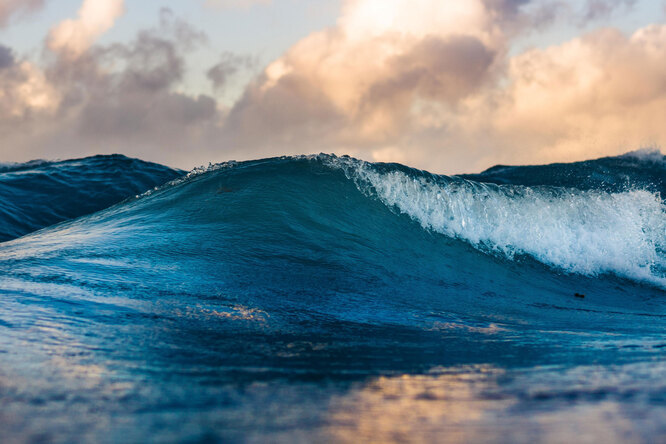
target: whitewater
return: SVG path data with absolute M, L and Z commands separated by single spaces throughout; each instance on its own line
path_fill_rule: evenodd
M 655 442 L 666 439 L 666 159 L 657 151 L 638 151 L 624 155 L 574 163 L 537 166 L 497 166 L 478 174 L 443 176 L 397 164 L 377 163 L 325 154 L 222 163 L 186 172 L 117 155 L 0 166 L 0 294 L 0 425 L 5 441 L 184 442 L 394 442 L 567 442 Z

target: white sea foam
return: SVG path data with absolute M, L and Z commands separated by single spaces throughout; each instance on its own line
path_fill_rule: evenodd
M 409 216 L 427 229 L 464 240 L 484 251 L 491 251 L 513 258 L 515 254 L 529 254 L 541 262 L 569 272 L 593 276 L 603 273 L 614 273 L 620 276 L 647 281 L 666 288 L 666 207 L 658 194 L 640 190 L 612 193 L 548 187 L 499 186 L 454 179 L 449 181 L 423 176 L 413 177 L 401 171 L 382 172 L 367 163 L 348 158 L 332 158 L 330 164 L 343 170 L 365 192 L 375 193 L 383 203 Z

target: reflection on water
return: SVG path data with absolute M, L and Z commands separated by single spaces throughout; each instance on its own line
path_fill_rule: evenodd
M 449 442 L 467 442 L 480 424 L 492 424 L 498 410 L 506 410 L 516 403 L 516 399 L 487 397 L 483 394 L 497 389 L 497 378 L 505 373 L 501 370 L 486 366 L 459 369 L 435 375 L 404 375 L 393 377 L 381 377 L 331 402 L 330 420 L 333 425 L 330 432 L 334 441 L 347 442 L 434 442 L 445 438 Z
M 639 442 L 666 442 L 666 428 L 663 423 L 666 412 L 666 365 L 661 363 L 605 367 L 578 367 L 563 372 L 561 368 L 547 368 L 509 371 L 486 366 L 439 369 L 427 375 L 405 375 L 377 378 L 332 398 L 328 419 L 327 439 L 336 442 L 365 442 L 376 443 L 399 442 L 588 442 L 592 443 Z
M 278 378 L 239 384 L 218 384 L 173 376 L 129 378 L 80 358 L 63 348 L 49 346 L 44 349 L 52 358 L 43 360 L 36 358 L 34 366 L 24 366 L 25 374 L 0 372 L 0 428 L 3 432 L 3 442 L 68 442 L 77 441 L 108 442 L 323 442 L 344 443 L 441 442 L 445 443 L 482 442 L 530 443 L 535 442 L 581 442 L 585 443 L 666 442 L 666 363 L 660 362 L 607 366 L 551 367 L 507 369 L 484 365 L 437 368 L 426 374 L 385 375 L 353 381 L 337 380 L 314 381 Z
M 139 317 L 145 301 L 129 300 L 110 308 L 113 297 L 85 305 L 87 316 L 79 316 L 84 295 L 77 293 L 69 300 L 43 306 L 36 295 L 4 293 L 0 299 L 0 432 L 0 442 L 274 442 L 453 442 L 588 442 L 593 443 L 666 442 L 666 345 L 660 336 L 638 340 L 631 336 L 565 332 L 557 336 L 560 353 L 538 362 L 536 348 L 522 366 L 501 359 L 531 338 L 524 333 L 517 342 L 512 332 L 492 326 L 468 328 L 452 322 L 425 330 L 413 344 L 414 356 L 424 355 L 442 343 L 441 353 L 463 350 L 458 334 L 478 334 L 497 348 L 484 348 L 496 363 L 472 365 L 455 364 L 406 369 L 393 340 L 387 346 L 361 349 L 356 356 L 352 347 L 337 350 L 327 335 L 273 335 L 264 359 L 248 360 L 254 352 L 262 352 L 260 335 L 249 335 L 249 327 L 264 328 L 276 319 L 275 313 L 240 304 L 187 304 L 169 299 L 170 316 Z M 355 373 L 329 370 L 342 361 L 349 370 L 359 357 L 380 358 L 385 368 L 362 367 Z M 590 366 L 587 352 L 592 349 L 600 362 Z M 213 336 L 194 326 L 216 329 Z M 231 342 L 256 348 L 226 347 Z M 499 346 L 508 336 L 513 347 Z M 432 333 L 447 332 L 429 342 Z M 385 335 L 374 333 L 373 342 Z M 160 315 L 159 304 L 151 312 Z M 440 355 L 430 355 L 431 363 Z

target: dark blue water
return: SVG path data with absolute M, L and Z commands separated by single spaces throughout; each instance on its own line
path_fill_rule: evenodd
M 54 162 L 36 161 L 20 164 L 0 164 L 0 242 L 16 238 L 31 232 L 65 220 L 71 219 L 98 211 L 180 176 L 183 172 L 160 165 L 118 155 L 101 156 Z
M 666 175 L 664 171 L 664 157 L 659 151 L 641 150 L 620 156 L 563 164 L 559 164 L 524 166 L 511 166 L 497 165 L 479 174 L 466 174 L 460 176 L 471 180 L 499 184 L 513 184 L 529 186 L 538 186 L 545 185 L 575 188 L 585 190 L 594 189 L 615 192 L 637 189 L 648 190 L 666 195 Z
M 666 438 L 666 208 L 661 192 L 666 171 L 665 156 L 644 152 L 618 158 L 543 167 L 501 167 L 467 178 L 440 176 L 394 164 L 374 164 L 326 155 L 221 164 L 193 172 L 140 197 L 0 245 L 0 426 L 6 441 L 209 442 L 499 441 L 504 442 L 656 442 Z

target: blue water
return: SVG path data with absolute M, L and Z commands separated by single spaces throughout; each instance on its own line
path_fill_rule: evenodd
M 195 170 L 155 189 L 150 189 L 173 170 L 138 168 L 147 192 L 137 197 L 133 188 L 119 204 L 0 244 L 0 428 L 7 442 L 211 442 L 499 441 L 504 442 L 654 442 L 666 440 L 666 205 L 663 199 L 666 157 L 654 152 L 638 152 L 614 158 L 539 167 L 496 167 L 477 175 L 446 177 L 394 164 L 371 164 L 351 158 L 325 155 L 226 163 Z M 108 183 L 119 158 L 102 156 L 78 161 L 89 176 L 71 175 L 77 189 L 94 200 L 95 171 Z M 63 193 L 57 202 L 89 213 L 78 194 Z M 30 165 L 34 178 L 48 178 L 53 164 Z M 48 205 L 32 205 L 25 215 L 37 221 Z M 13 233 L 12 217 L 0 220 L 2 232 Z M 48 194 L 38 181 L 24 189 Z M 12 193 L 3 195 L 3 208 L 12 208 Z M 18 202 L 30 201 L 28 192 L 15 195 Z
M 0 164 L 0 242 L 13 239 L 59 222 L 99 211 L 130 197 L 181 176 L 183 172 L 160 165 L 118 155 L 100 156 L 56 162 L 36 161 L 20 164 Z

